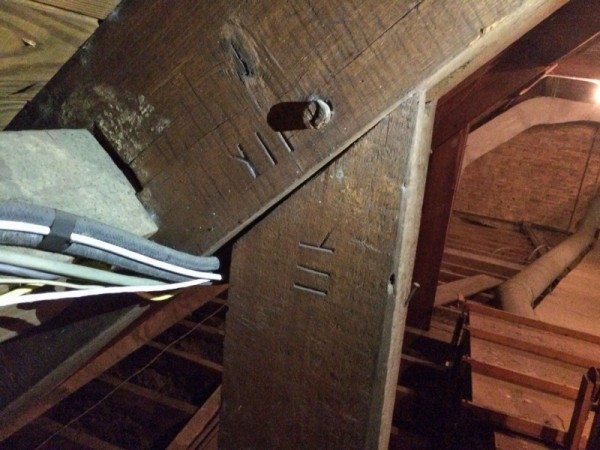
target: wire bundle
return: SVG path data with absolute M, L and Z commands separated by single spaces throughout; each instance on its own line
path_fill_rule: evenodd
M 36 285 L 57 286 L 75 289 L 74 291 L 54 292 L 21 296 L 16 302 L 14 294 L 0 297 L 0 306 L 17 303 L 67 298 L 116 292 L 151 292 L 185 288 L 189 286 L 221 280 L 221 275 L 210 272 L 219 268 L 218 258 L 196 256 L 177 251 L 100 222 L 49 208 L 16 202 L 0 203 L 0 244 L 35 248 L 98 261 L 144 275 L 144 277 L 133 276 L 17 253 L 0 248 L 0 273 L 9 274 L 12 278 L 0 278 L 0 284 L 19 284 L 27 278 Z M 60 277 L 73 278 L 110 286 L 72 284 L 54 281 Z

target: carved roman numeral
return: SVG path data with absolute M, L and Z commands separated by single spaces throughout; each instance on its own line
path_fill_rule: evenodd
M 297 270 L 309 276 L 308 279 L 313 279 L 314 283 L 301 282 L 296 282 L 293 284 L 293 288 L 299 291 L 310 294 L 326 297 L 328 294 L 328 290 L 322 287 L 324 283 L 328 287 L 331 277 L 331 272 L 330 272 L 312 267 L 308 264 L 301 262 L 296 265 Z M 331 233 L 328 233 L 320 243 L 315 245 L 310 243 L 299 241 L 299 248 L 310 250 L 312 252 L 324 253 L 332 256 L 336 250 L 332 247 L 326 246 L 326 243 L 329 238 Z M 306 281 L 306 276 L 302 278 Z
M 258 178 L 261 174 L 256 165 L 250 157 L 248 152 L 241 143 L 236 146 L 237 154 L 231 156 L 236 160 L 240 161 L 249 171 L 253 178 Z M 278 163 L 278 157 L 263 135 L 258 130 L 254 134 L 258 142 L 259 146 L 268 162 L 271 167 L 275 167 Z M 283 147 L 285 154 L 291 154 L 294 150 L 289 141 L 282 133 L 276 133 L 279 137 L 279 145 L 275 144 L 276 147 Z
M 239 154 L 233 156 L 233 158 L 243 163 L 247 168 L 250 172 L 253 178 L 257 178 L 260 174 L 254 164 L 249 158 L 247 154 L 244 150 L 241 145 L 238 145 L 237 148 Z

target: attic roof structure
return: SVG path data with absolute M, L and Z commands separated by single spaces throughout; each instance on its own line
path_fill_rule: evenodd
M 158 230 L 152 240 L 188 254 L 218 256 L 224 282 L 184 289 L 168 301 L 150 301 L 146 294 L 108 295 L 68 302 L 50 318 L 36 304 L 0 311 L 0 327 L 13 327 L 18 316 L 35 319 L 0 343 L 0 449 L 90 448 L 306 449 L 468 449 L 561 448 L 590 450 L 600 447 L 600 307 L 596 200 L 600 187 L 600 2 L 593 0 L 224 2 L 49 1 L 7 1 L 0 3 L 0 33 L 7 36 L 0 72 L 0 119 L 5 133 L 55 129 L 87 129 L 121 171 Z M 532 293 L 529 301 L 505 297 L 515 288 Z

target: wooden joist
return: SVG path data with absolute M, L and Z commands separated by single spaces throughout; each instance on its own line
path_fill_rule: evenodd
M 158 350 L 168 353 L 195 363 L 201 366 L 211 370 L 215 372 L 222 373 L 222 365 L 215 363 L 200 356 L 171 347 L 165 345 L 154 341 L 149 341 L 147 345 Z
M 509 430 L 513 432 L 537 438 L 546 442 L 564 442 L 566 434 L 565 431 L 555 428 L 546 424 L 542 424 L 537 421 L 533 421 L 525 418 L 512 416 L 503 411 L 499 411 L 487 406 L 482 406 L 466 400 L 463 404 L 466 409 L 471 415 L 475 419 L 495 426 L 505 430 Z
M 524 434 L 554 444 L 563 445 L 570 449 L 578 449 L 584 435 L 584 429 L 591 408 L 592 398 L 600 387 L 596 367 L 600 366 L 600 344 L 596 336 L 566 329 L 527 318 L 513 320 L 514 315 L 468 302 L 467 306 L 469 311 L 470 356 L 464 358 L 471 368 L 472 398 L 466 402 L 467 407 L 483 419 L 506 430 Z
M 123 3 L 38 97 L 11 124 L 11 130 L 32 127 L 87 127 L 103 135 L 107 145 L 132 167 L 142 186 L 141 200 L 156 213 L 162 226 L 157 238 L 176 247 L 197 253 L 216 249 L 354 141 L 393 108 L 410 89 L 437 73 L 444 62 L 448 68 L 441 77 L 448 76 L 437 95 L 449 90 L 460 78 L 449 74 L 460 67 L 461 76 L 483 57 L 491 58 L 493 46 L 483 48 L 489 33 L 496 34 L 495 48 L 514 39 L 559 6 L 562 1 L 525 4 L 507 2 L 470 2 L 458 5 L 425 1 L 418 4 L 369 0 L 353 6 L 343 3 L 322 2 L 309 9 L 285 3 L 253 5 L 250 9 L 220 1 L 205 6 L 189 0 L 178 5 Z M 294 122 L 308 96 L 319 93 L 333 106 L 332 122 L 321 130 L 303 130 Z M 131 35 L 142 36 L 148 29 L 155 30 L 151 39 L 131 39 Z M 57 114 L 42 108 L 50 98 Z M 500 21 L 509 32 L 501 36 L 497 27 Z M 446 64 L 468 48 L 475 57 L 466 54 Z M 354 29 L 361 30 L 360 37 L 347 32 Z M 397 76 L 397 67 L 402 67 L 402 76 Z M 480 47 L 473 52 L 473 41 Z M 310 33 L 301 30 L 305 23 Z
M 68 427 L 64 427 L 63 424 L 54 421 L 48 418 L 41 418 L 36 421 L 36 425 L 53 434 L 57 434 L 62 437 L 84 448 L 96 450 L 124 450 L 123 448 L 112 444 L 96 437 L 92 436 L 81 430 L 76 430 Z
M 217 425 L 218 421 L 218 415 L 221 405 L 221 389 L 220 386 L 194 415 L 172 441 L 167 448 L 167 450 L 186 450 L 190 448 L 198 448 L 192 445 L 200 440 L 208 440 L 206 439 L 199 439 Z
M 196 412 L 197 408 L 189 403 L 178 400 L 159 393 L 150 389 L 128 382 L 107 374 L 102 374 L 97 379 L 102 382 L 110 385 L 116 388 L 125 390 L 145 398 L 153 402 L 159 403 L 170 408 L 178 410 L 189 414 L 193 414 Z
M 446 304 L 478 293 L 495 287 L 502 283 L 500 279 L 486 275 L 478 275 L 471 277 L 440 285 L 437 289 L 434 306 L 442 306 Z
M 528 439 L 518 435 L 499 432 L 494 432 L 495 442 L 495 450 L 547 450 L 550 448 L 542 443 Z
M 69 376 L 63 381 L 58 378 L 61 365 L 51 373 L 52 379 L 38 383 L 36 390 L 30 391 L 35 393 L 35 402 L 23 401 L 19 404 L 12 404 L 0 413 L 0 440 L 5 439 L 25 425 L 41 415 L 57 403 L 93 379 L 125 357 L 183 318 L 227 289 L 227 285 L 216 285 L 214 286 L 192 289 L 163 305 L 156 305 L 136 322 L 123 332 L 102 350 L 82 368 Z M 96 350 L 87 349 L 92 355 L 102 349 L 103 342 L 94 335 L 93 346 Z M 72 361 L 66 360 L 63 364 L 65 370 L 72 369 L 73 365 Z M 109 315 L 110 320 L 122 320 L 118 314 L 117 319 Z M 47 339 L 52 339 L 54 335 L 49 335 Z M 5 349 L 0 346 L 0 354 Z M 96 330 L 90 329 L 91 334 Z

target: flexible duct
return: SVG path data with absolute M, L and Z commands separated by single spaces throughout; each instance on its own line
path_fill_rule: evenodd
M 176 266 L 195 271 L 208 271 L 218 269 L 219 265 L 218 259 L 214 257 L 202 257 L 191 255 L 168 248 L 129 233 L 84 217 L 77 217 L 73 234 L 90 237 L 108 244 Z M 93 259 L 157 278 L 176 282 L 189 280 L 190 276 L 185 276 L 137 262 L 125 257 L 77 243 L 71 243 L 61 252 L 69 255 Z M 51 227 L 56 217 L 55 209 L 14 202 L 0 203 L 0 220 L 12 221 Z M 44 236 L 36 233 L 17 231 L 0 231 L 0 244 L 23 246 L 35 248 L 39 246 Z
M 504 310 L 512 313 L 531 318 L 536 318 L 533 306 L 538 297 L 575 261 L 591 246 L 595 239 L 596 232 L 600 226 L 600 193 L 591 202 L 586 215 L 575 233 L 531 264 L 512 278 L 501 285 L 497 291 Z

